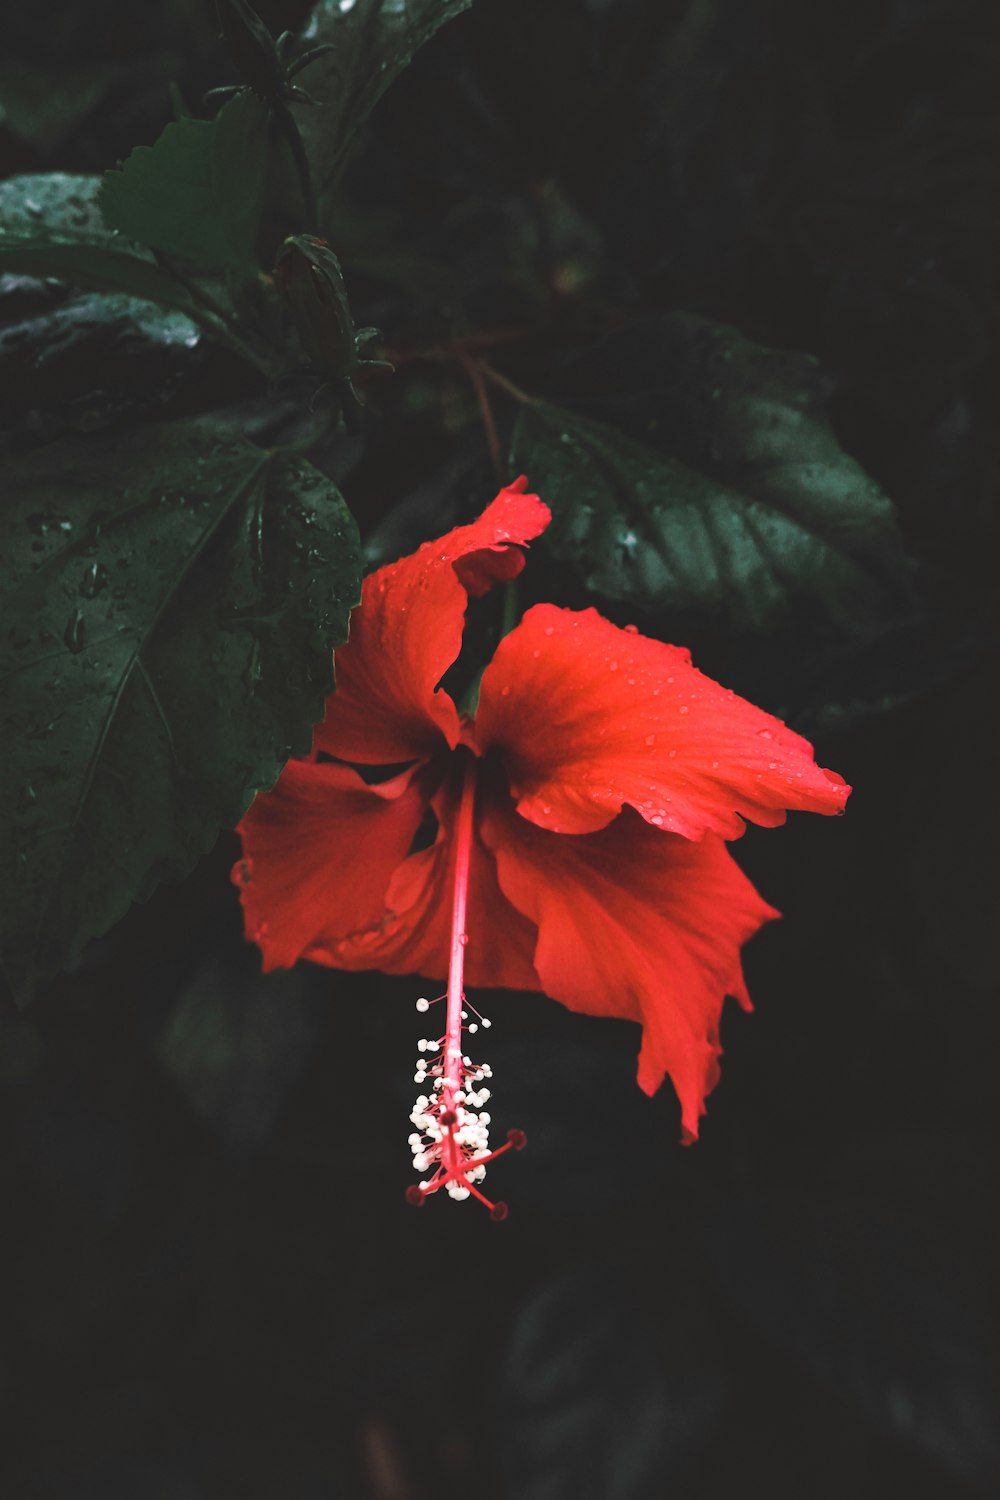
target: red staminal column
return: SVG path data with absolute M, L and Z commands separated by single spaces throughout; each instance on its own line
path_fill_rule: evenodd
M 463 1031 L 476 1032 L 478 1025 L 468 1021 L 464 988 L 465 953 L 468 942 L 467 911 L 478 765 L 476 757 L 467 755 L 456 825 L 449 968 L 446 1001 L 444 1036 L 420 1040 L 419 1051 L 432 1057 L 429 1067 L 423 1056 L 417 1060 L 416 1083 L 432 1079 L 431 1096 L 419 1095 L 411 1119 L 416 1128 L 409 1138 L 417 1171 L 434 1167 L 433 1176 L 407 1189 L 407 1200 L 418 1205 L 441 1188 L 457 1201 L 472 1196 L 485 1205 L 496 1221 L 507 1217 L 506 1203 L 490 1201 L 475 1185 L 484 1178 L 486 1165 L 510 1149 L 521 1149 L 527 1141 L 522 1131 L 510 1131 L 503 1147 L 489 1151 L 488 1132 L 491 1117 L 483 1108 L 491 1094 L 483 1081 L 493 1076 L 488 1065 L 475 1063 L 464 1053 Z M 437 1002 L 420 999 L 416 1008 L 424 1012 Z M 490 1020 L 479 1015 L 478 1024 L 488 1029 Z

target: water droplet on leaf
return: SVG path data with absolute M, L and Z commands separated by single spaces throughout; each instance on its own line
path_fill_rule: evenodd
M 67 623 L 64 633 L 64 642 L 70 652 L 76 654 L 83 650 L 85 638 L 85 624 L 81 610 L 77 608 Z
M 89 599 L 97 596 L 107 585 L 109 578 L 108 570 L 102 563 L 95 561 L 86 572 L 80 587 L 79 591 L 82 596 Z

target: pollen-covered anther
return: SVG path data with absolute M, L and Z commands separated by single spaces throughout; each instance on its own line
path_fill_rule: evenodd
M 522 1150 L 527 1139 L 523 1130 L 509 1130 L 505 1143 L 496 1150 L 489 1150 L 490 1115 L 483 1107 L 491 1096 L 489 1088 L 475 1088 L 475 1084 L 493 1073 L 488 1064 L 479 1064 L 463 1056 L 458 1071 L 445 1079 L 438 1079 L 434 1096 L 420 1095 L 410 1116 L 415 1128 L 408 1137 L 415 1170 L 425 1178 L 408 1192 L 408 1202 L 421 1202 L 442 1188 L 454 1202 L 476 1197 L 498 1222 L 507 1217 L 506 1205 L 492 1203 L 478 1188 L 486 1176 L 486 1165 L 510 1150 Z
M 447 997 L 443 994 L 433 998 L 419 997 L 415 1002 L 415 1009 L 420 1013 L 427 1013 L 431 1007 Z

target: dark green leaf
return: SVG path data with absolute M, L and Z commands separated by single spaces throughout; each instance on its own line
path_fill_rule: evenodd
M 337 489 L 302 459 L 219 438 L 207 424 L 187 422 L 37 451 L 10 465 L 3 554 L 7 615 L 2 664 L 7 845 L 1 860 L 3 950 L 9 979 L 24 993 L 163 880 L 182 876 L 214 841 L 220 827 L 235 824 L 256 789 L 272 784 L 289 754 L 305 752 L 332 680 L 331 646 L 343 640 L 359 587 L 356 529 Z
M 97 202 L 101 181 L 99 177 L 56 173 L 22 175 L 0 183 L 0 272 L 55 279 L 97 291 L 120 292 L 184 312 L 191 311 L 192 299 L 187 290 L 144 252 L 110 233 L 104 224 Z
M 264 105 L 247 92 L 230 99 L 213 121 L 185 118 L 168 125 L 152 147 L 136 147 L 120 169 L 105 174 L 100 203 L 107 224 L 145 245 L 196 263 L 224 268 L 238 281 L 253 275 L 255 238 L 260 213 L 266 171 L 267 117 Z
M 184 312 L 191 312 L 194 306 L 191 296 L 170 274 L 153 262 L 101 242 L 78 239 L 7 234 L 0 231 L 0 273 L 10 272 L 42 278 L 54 278 L 70 284 L 98 291 L 120 292 Z
M 837 442 L 825 414 L 822 386 L 812 359 L 775 354 L 750 343 L 734 330 L 682 318 L 683 327 L 713 346 L 715 360 L 689 360 L 684 400 L 701 403 L 690 433 L 671 444 L 689 443 L 685 461 L 592 418 L 541 401 L 522 407 L 512 437 L 511 462 L 552 507 L 555 518 L 545 538 L 554 554 L 572 564 L 593 592 L 650 610 L 685 609 L 728 616 L 738 624 L 767 629 L 797 600 L 818 606 L 829 616 L 847 623 L 870 605 L 881 554 L 894 550 L 895 528 L 891 502 Z M 673 392 L 647 392 L 643 428 L 655 434 Z
M 319 103 L 319 108 L 305 111 L 298 118 L 309 149 L 314 179 L 321 190 L 332 185 L 341 172 L 362 128 L 380 98 L 423 46 L 445 24 L 469 8 L 473 0 L 358 0 L 347 6 L 340 0 L 319 0 L 302 38 L 308 44 L 332 43 L 336 49 L 309 67 L 300 80 Z
M 28 236 L 51 235 L 110 241 L 112 237 L 104 223 L 98 204 L 101 180 L 97 175 L 53 172 L 18 174 L 0 182 L 0 233 Z
M 54 436 L 67 422 L 78 431 L 90 432 L 153 413 L 163 415 L 184 389 L 184 399 L 196 399 L 199 388 L 206 391 L 206 401 L 218 398 L 219 363 L 207 361 L 208 350 L 198 330 L 186 316 L 139 299 L 111 293 L 73 291 L 10 277 L 0 292 L 0 372 L 0 429 L 37 443 L 39 429 Z

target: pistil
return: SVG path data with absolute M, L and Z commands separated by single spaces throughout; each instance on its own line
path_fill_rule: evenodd
M 490 1201 L 475 1185 L 484 1178 L 486 1165 L 511 1149 L 522 1149 L 527 1140 L 522 1131 L 511 1130 L 503 1147 L 490 1151 L 487 1131 L 492 1118 L 483 1108 L 491 1093 L 483 1082 L 493 1076 L 489 1065 L 476 1063 L 464 1052 L 463 1033 L 490 1027 L 489 1019 L 476 1012 L 477 1022 L 469 1022 L 464 986 L 468 892 L 470 874 L 478 761 L 467 754 L 455 828 L 455 847 L 448 983 L 446 993 L 433 1001 L 417 1000 L 417 1010 L 426 1011 L 441 1000 L 447 1001 L 444 1035 L 420 1040 L 415 1082 L 431 1081 L 431 1095 L 419 1095 L 411 1119 L 416 1129 L 409 1139 L 418 1172 L 434 1166 L 433 1176 L 407 1189 L 407 1200 L 418 1205 L 443 1187 L 452 1199 L 477 1198 L 497 1221 L 507 1216 L 506 1203 Z

